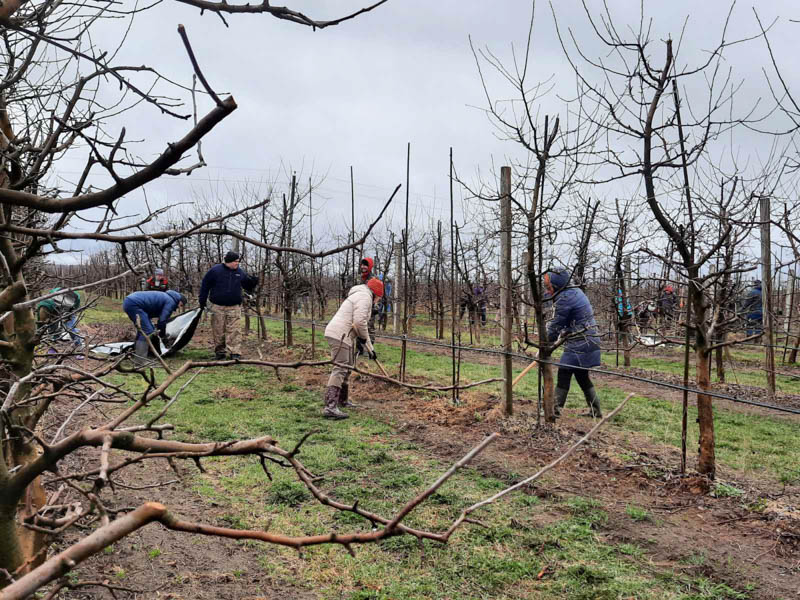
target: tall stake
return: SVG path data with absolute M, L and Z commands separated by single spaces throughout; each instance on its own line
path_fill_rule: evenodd
M 407 175 L 406 184 L 405 225 L 403 239 L 403 295 L 404 299 L 403 304 L 403 331 L 401 353 L 400 381 L 405 382 L 407 344 L 408 322 L 409 287 L 408 283 L 409 279 L 408 266 L 408 247 L 409 227 L 408 223 L 409 213 L 409 191 L 410 169 L 410 141 L 407 146 Z
M 687 273 L 686 328 L 684 367 L 684 389 L 682 413 L 682 474 L 686 471 L 686 443 L 688 424 L 688 390 L 689 352 L 693 303 L 696 297 L 698 301 L 698 324 L 702 319 L 702 289 L 697 285 L 691 271 Z M 677 78 L 673 78 L 672 83 L 682 160 L 682 169 L 690 234 L 689 241 L 689 252 L 692 264 L 694 261 L 696 240 L 692 198 L 687 165 L 687 156 L 682 126 Z M 704 460 L 708 462 L 708 456 L 704 457 L 704 452 L 708 452 L 709 439 L 712 456 L 713 456 L 713 417 L 710 397 L 697 394 L 696 398 L 700 428 L 700 471 Z M 696 355 L 695 364 L 698 375 L 698 385 L 702 387 L 701 381 L 710 382 L 708 373 L 702 374 L 701 370 L 706 363 L 700 360 L 703 356 L 701 340 L 705 346 L 708 342 L 702 340 L 699 328 L 695 332 Z M 681 228 L 681 236 L 685 239 L 685 228 Z
M 691 304 L 688 300 L 689 294 L 688 289 L 688 285 L 692 285 L 691 280 L 687 279 L 688 282 L 687 289 L 685 343 L 684 354 L 683 393 L 682 404 L 681 453 L 681 473 L 685 474 L 686 470 L 687 450 L 688 409 L 689 361 L 691 339 L 690 335 L 691 331 L 690 323 L 692 316 L 692 309 Z
M 393 333 L 396 335 L 399 331 L 399 325 L 398 321 L 399 317 L 400 291 L 403 285 L 402 254 L 402 242 L 394 242 L 394 234 L 392 234 L 392 238 L 393 250 L 395 258 L 395 281 L 393 287 Z
M 312 256 L 311 261 L 311 289 L 309 294 L 310 304 L 311 328 L 311 356 L 312 362 L 315 358 L 315 288 L 315 260 Z M 313 223 L 312 185 L 310 176 L 309 178 L 309 219 L 310 241 L 310 252 L 314 252 Z
M 353 168 L 351 165 L 350 170 L 351 196 L 351 235 L 349 243 L 354 243 L 355 239 L 354 212 L 354 181 Z M 351 250 L 352 253 L 351 258 L 351 275 L 354 282 L 358 282 L 356 263 L 356 250 L 354 246 Z M 345 290 L 345 294 L 347 294 L 347 290 Z
M 450 238 L 451 260 L 451 339 L 452 361 L 452 401 L 454 405 L 459 403 L 458 397 L 457 380 L 455 330 L 456 330 L 456 305 L 455 250 L 454 243 L 455 239 L 454 230 L 454 219 L 453 168 L 453 150 L 451 146 L 450 151 L 449 180 L 450 192 Z
M 775 375 L 775 366 L 772 310 L 772 287 L 770 221 L 770 196 L 760 196 L 761 243 L 762 281 L 762 302 L 763 328 L 766 334 L 765 368 L 767 377 L 767 391 L 769 400 L 774 401 L 776 388 Z
M 500 270 L 501 300 L 501 330 L 503 351 L 504 407 L 504 414 L 510 417 L 513 413 L 512 384 L 512 337 L 513 315 L 511 287 L 512 283 L 511 268 L 511 168 L 506 166 L 501 168 L 501 196 L 500 200 L 501 208 L 500 224 L 501 234 L 501 266 Z

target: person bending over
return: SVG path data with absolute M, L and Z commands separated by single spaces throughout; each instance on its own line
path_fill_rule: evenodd
M 141 291 L 132 293 L 124 299 L 122 307 L 124 311 L 137 328 L 137 335 L 134 347 L 134 365 L 139 366 L 145 365 L 148 355 L 148 344 L 145 336 L 152 336 L 157 330 L 159 338 L 167 345 L 166 338 L 166 324 L 175 310 L 186 305 L 186 297 L 172 289 L 165 292 L 157 291 Z M 154 329 L 151 319 L 158 317 L 157 325 Z M 152 340 L 155 347 L 158 347 L 157 340 Z
M 374 304 L 384 295 L 384 285 L 378 278 L 371 278 L 364 284 L 353 286 L 348 293 L 347 297 L 329 322 L 325 330 L 325 336 L 331 351 L 332 361 L 349 365 L 354 341 L 359 355 L 365 351 L 373 361 L 377 359 L 368 329 L 368 324 Z M 354 406 L 348 401 L 350 369 L 334 365 L 325 390 L 323 416 L 332 419 L 344 419 L 349 416 L 341 411 L 342 407 Z

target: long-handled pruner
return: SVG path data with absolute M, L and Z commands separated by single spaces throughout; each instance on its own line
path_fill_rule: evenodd
M 385 377 L 390 377 L 388 373 L 380 362 L 379 362 L 377 358 L 373 359 Z M 356 334 L 356 336 L 358 336 L 358 332 L 356 331 L 355 326 L 350 327 Z M 356 362 L 359 355 L 357 352 L 355 356 L 354 365 L 353 365 L 355 368 L 355 362 Z
M 390 377 L 389 375 L 381 363 L 377 359 L 374 359 L 375 362 L 385 377 Z
M 538 362 L 538 351 L 537 354 L 534 358 L 532 362 L 513 380 L 512 385 L 512 389 Z

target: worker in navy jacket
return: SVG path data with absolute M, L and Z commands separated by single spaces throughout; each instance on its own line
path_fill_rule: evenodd
M 238 253 L 230 251 L 225 254 L 224 263 L 215 265 L 207 272 L 202 281 L 199 299 L 200 308 L 205 308 L 210 300 L 211 324 L 215 355 L 217 360 L 225 359 L 227 354 L 234 359 L 241 358 L 240 349 L 241 332 L 239 323 L 241 319 L 242 289 L 252 292 L 258 284 L 258 278 L 249 275 L 239 268 L 240 258 Z
M 762 285 L 760 280 L 756 280 L 745 296 L 742 302 L 742 309 L 746 316 L 745 322 L 746 324 L 746 336 L 761 334 L 763 330 L 763 308 Z
M 149 336 L 155 332 L 157 327 L 159 337 L 166 339 L 166 324 L 175 310 L 186 305 L 186 298 L 181 294 L 173 290 L 163 291 L 140 291 L 132 293 L 125 298 L 122 306 L 123 310 L 139 329 L 135 344 L 135 361 L 140 365 L 144 363 L 148 354 L 148 345 L 145 336 Z M 158 317 L 156 329 L 150 319 Z
M 555 394 L 555 411 L 558 416 L 565 403 L 573 374 L 583 392 L 590 411 L 586 416 L 600 417 L 601 413 L 595 389 L 586 369 L 601 365 L 601 353 L 592 306 L 583 291 L 576 287 L 569 286 L 571 274 L 567 269 L 558 269 L 545 273 L 544 282 L 548 295 L 554 299 L 555 309 L 554 317 L 547 325 L 548 341 L 554 342 L 561 337 L 566 337 L 559 366 Z

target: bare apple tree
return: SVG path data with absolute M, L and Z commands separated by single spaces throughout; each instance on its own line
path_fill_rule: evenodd
M 272 251 L 293 252 L 294 248 L 272 246 L 230 227 L 234 213 L 172 229 L 142 233 L 155 214 L 148 210 L 137 223 L 125 218 L 132 208 L 128 195 L 160 177 L 186 174 L 205 165 L 199 142 L 238 107 L 232 96 L 219 96 L 203 73 L 183 26 L 177 28 L 199 88 L 179 85 L 150 66 L 131 66 L 116 62 L 122 44 L 136 44 L 123 35 L 116 46 L 101 48 L 91 32 L 111 20 L 142 18 L 141 13 L 157 15 L 158 4 L 131 7 L 87 0 L 67 3 L 50 0 L 10 0 L 0 4 L 0 34 L 2 41 L 0 92 L 0 388 L 0 586 L 2 599 L 23 597 L 71 568 L 79 559 L 68 556 L 47 574 L 37 571 L 54 537 L 77 523 L 97 522 L 120 533 L 125 517 L 108 509 L 101 498 L 102 490 L 120 468 L 155 455 L 198 459 L 202 456 L 246 454 L 293 463 L 295 457 L 268 439 L 184 445 L 163 438 L 169 427 L 156 423 L 130 425 L 130 410 L 102 423 L 85 422 L 80 408 L 93 403 L 119 403 L 125 392 L 102 378 L 114 371 L 130 372 L 116 359 L 95 370 L 76 363 L 68 354 L 38 355 L 37 345 L 44 332 L 33 315 L 36 304 L 48 296 L 37 296 L 35 279 L 46 256 L 61 251 L 60 242 L 74 239 L 113 242 L 119 250 L 117 272 L 105 278 L 105 284 L 125 275 L 140 273 L 143 265 L 132 262 L 129 247 L 136 242 L 158 244 L 160 253 L 195 235 L 229 235 Z M 138 159 L 134 146 L 137 121 L 126 118 L 133 107 L 149 108 L 156 117 L 186 122 L 183 137 L 165 142 L 165 148 L 153 160 Z M 334 20 L 316 20 L 287 7 L 184 0 L 184 4 L 219 15 L 264 14 L 319 30 L 352 19 L 383 4 L 384 0 Z M 155 374 L 148 375 L 148 391 L 137 401 L 139 407 L 158 397 L 174 403 L 181 391 L 166 395 L 182 368 L 157 381 Z M 97 468 L 87 473 L 60 472 L 65 458 L 82 448 L 98 448 Z M 79 177 L 68 188 L 51 176 L 58 161 L 83 155 L 84 165 Z M 78 402 L 61 426 L 53 430 L 49 410 L 63 402 Z M 355 243 L 315 254 L 326 257 L 364 242 L 363 238 Z M 76 553 L 97 550 L 84 539 Z M 121 449 L 135 456 L 112 460 Z M 302 479 L 308 473 L 299 464 L 295 469 Z M 196 160 L 186 160 L 192 149 L 197 150 Z M 259 210 L 261 202 L 246 209 Z M 211 103 L 205 114 L 197 112 Z
M 586 50 L 587 39 L 580 40 L 570 31 L 558 30 L 562 45 L 580 85 L 584 117 L 602 128 L 608 147 L 592 165 L 594 183 L 632 183 L 643 188 L 641 199 L 664 237 L 653 236 L 640 251 L 661 262 L 687 284 L 690 320 L 686 323 L 692 332 L 699 389 L 711 390 L 710 361 L 713 350 L 722 343 L 719 332 L 728 326 L 729 313 L 721 308 L 730 300 L 715 292 L 728 284 L 731 275 L 752 270 L 754 262 L 730 250 L 743 242 L 755 222 L 754 199 L 765 192 L 780 173 L 779 161 L 770 161 L 747 177 L 735 162 L 719 160 L 726 151 L 723 135 L 760 121 L 753 106 L 740 113 L 733 103 L 739 85 L 725 59 L 730 46 L 745 40 L 730 40 L 728 29 L 733 6 L 722 24 L 718 40 L 706 53 L 699 65 L 684 65 L 677 59 L 672 38 L 654 42 L 653 24 L 643 13 L 638 30 L 621 33 L 607 5 L 601 14 L 593 14 L 584 2 L 584 10 L 604 56 L 596 58 Z M 711 477 L 715 475 L 714 426 L 711 396 L 701 393 L 696 396 L 700 429 L 698 471 Z M 720 194 L 720 181 L 726 184 Z

